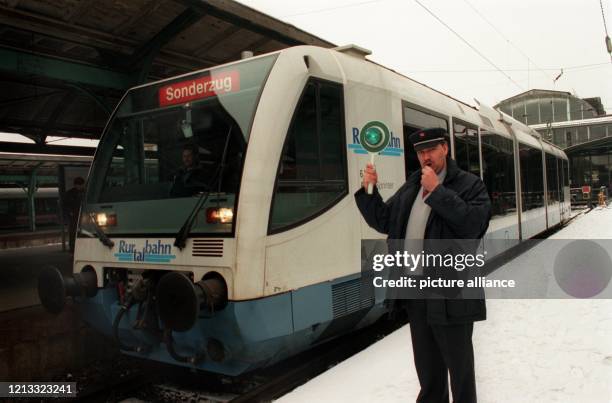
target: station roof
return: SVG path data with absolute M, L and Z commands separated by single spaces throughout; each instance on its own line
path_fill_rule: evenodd
M 538 89 L 532 89 L 505 99 L 493 107 L 498 108 L 513 102 L 520 101 L 530 97 L 552 97 L 571 98 L 588 103 L 590 107 L 592 107 L 598 115 L 605 115 L 605 111 L 600 97 L 594 97 L 581 99 L 569 92 L 552 90 Z
M 81 166 L 86 167 L 90 165 L 93 157 L 88 155 L 59 155 L 37 154 L 18 154 L 10 152 L 0 152 L 0 188 L 5 187 L 13 187 L 17 184 L 23 185 L 28 183 L 29 178 L 32 172 L 36 172 L 38 184 L 57 184 L 57 175 L 59 166 Z
M 24 134 L 33 139 L 43 150 L 47 136 L 98 138 L 111 112 L 126 89 L 134 85 L 216 65 L 239 59 L 242 51 L 250 50 L 257 55 L 300 44 L 334 47 L 331 43 L 234 1 L 225 0 L 7 0 L 0 3 L 0 84 L 4 90 L 0 94 L 0 131 Z
M 611 153 L 612 151 L 612 137 L 606 137 L 599 139 L 593 140 L 575 145 L 564 149 L 564 151 L 569 157 L 577 155 L 595 155 Z

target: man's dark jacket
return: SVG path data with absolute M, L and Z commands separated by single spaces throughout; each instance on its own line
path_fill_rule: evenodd
M 424 239 L 480 239 L 486 233 L 491 215 L 491 203 L 485 186 L 480 178 L 459 168 L 454 160 L 447 158 L 447 172 L 443 184 L 438 185 L 425 201 L 432 209 L 427 222 Z M 382 233 L 387 234 L 390 240 L 404 239 L 408 220 L 414 201 L 421 187 L 421 170 L 411 173 L 404 185 L 385 203 L 376 188 L 371 196 L 362 188 L 354 194 L 358 208 L 369 226 Z M 484 299 L 427 299 L 427 319 L 429 324 L 453 324 L 466 323 L 486 319 L 486 307 Z

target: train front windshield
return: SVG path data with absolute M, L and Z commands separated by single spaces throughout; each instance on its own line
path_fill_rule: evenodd
M 171 235 L 177 232 L 200 200 L 206 200 L 195 220 L 191 232 L 202 234 L 231 233 L 243 163 L 252 123 L 262 89 L 276 57 L 272 55 L 210 70 L 131 90 L 124 97 L 100 142 L 91 171 L 83 217 L 81 221 L 83 231 L 93 233 L 90 220 L 94 220 L 108 235 Z

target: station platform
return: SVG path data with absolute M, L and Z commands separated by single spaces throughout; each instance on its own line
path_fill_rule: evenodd
M 54 376 L 65 376 L 67 372 L 86 366 L 96 360 L 108 360 L 116 354 L 116 349 L 111 343 L 86 325 L 80 318 L 78 310 L 69 301 L 63 312 L 57 315 L 48 314 L 40 304 L 37 292 L 37 282 L 38 274 L 45 265 L 55 265 L 66 275 L 72 271 L 72 254 L 63 251 L 60 244 L 52 245 L 0 250 L 0 381 L 52 380 Z
M 19 232 L 11 231 L 4 231 L 0 232 L 0 250 L 10 249 L 39 246 L 45 246 L 53 244 L 60 244 L 62 240 L 61 228 L 49 228 L 51 229 L 38 230 L 34 232 L 23 231 Z
M 70 273 L 72 268 L 72 254 L 68 252 L 63 252 L 60 243 L 50 245 L 0 250 L 0 312 L 33 306 L 40 304 L 37 293 L 37 281 L 39 272 L 47 265 L 54 265 L 64 274 Z
M 612 400 L 612 299 L 491 299 L 487 301 L 488 320 L 475 323 L 473 339 L 475 354 L 478 400 L 489 403 L 557 402 L 608 403 Z M 414 365 L 409 326 L 405 326 L 360 353 L 339 364 L 278 400 L 283 403 L 296 403 L 316 401 L 339 402 L 415 402 L 420 389 Z M 578 217 L 551 238 L 560 239 L 612 239 L 612 209 L 600 207 Z M 537 246 L 507 264 L 522 266 L 538 253 Z

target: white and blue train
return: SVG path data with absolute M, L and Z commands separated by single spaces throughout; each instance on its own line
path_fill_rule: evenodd
M 376 159 L 380 193 L 387 199 L 419 165 L 407 138 L 413 131 L 427 127 L 444 127 L 450 134 L 451 152 L 460 167 L 482 177 L 490 194 L 494 215 L 485 239 L 505 239 L 507 248 L 567 221 L 570 210 L 567 156 L 522 123 L 484 105 L 470 106 L 366 59 L 368 51 L 352 45 L 334 49 L 300 46 L 129 89 L 115 110 L 99 144 L 89 176 L 76 245 L 73 277 L 63 279 L 55 268 L 46 270 L 38 283 L 42 303 L 53 312 L 61 311 L 66 296 L 72 296 L 82 309 L 84 319 L 98 330 L 116 338 L 125 354 L 232 375 L 271 364 L 338 335 L 370 324 L 388 313 L 382 292 L 364 293 L 361 287 L 361 240 L 383 238 L 363 222 L 352 195 L 361 185 L 361 171 L 370 158 L 359 142 L 359 133 L 367 124 L 385 125 L 392 139 Z

